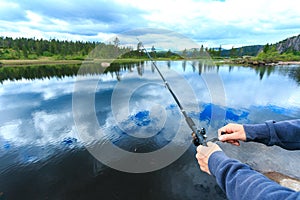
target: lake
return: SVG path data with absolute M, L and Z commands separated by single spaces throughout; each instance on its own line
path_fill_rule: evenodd
M 0 110 L 0 194 L 3 199 L 227 199 L 224 194 L 217 185 L 213 177 L 201 172 L 195 158 L 195 148 L 191 143 L 191 131 L 185 123 L 178 107 L 150 62 L 113 64 L 106 69 L 98 66 L 89 67 L 75 65 L 65 66 L 34 66 L 15 68 L 0 68 Z M 208 138 L 216 137 L 218 128 L 230 122 L 241 123 L 263 123 L 267 120 L 283 120 L 300 118 L 300 66 L 293 65 L 285 66 L 253 67 L 221 65 L 215 66 L 196 61 L 158 61 L 158 66 L 190 117 L 195 121 L 198 126 L 206 128 Z M 230 156 L 250 165 L 254 169 L 263 172 L 275 171 L 300 179 L 299 151 L 289 151 L 254 143 L 242 143 L 240 147 L 234 147 L 228 144 L 220 144 L 221 148 Z

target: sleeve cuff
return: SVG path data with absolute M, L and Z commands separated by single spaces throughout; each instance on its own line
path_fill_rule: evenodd
M 249 125 L 245 124 L 243 125 L 246 135 L 246 142 L 252 141 L 259 142 L 266 144 L 268 144 L 270 140 L 270 131 L 268 126 L 265 122 L 265 124 L 253 124 Z
M 216 176 L 216 172 L 219 164 L 223 161 L 229 159 L 226 154 L 222 151 L 217 151 L 212 154 L 211 155 L 208 161 L 208 165 L 210 172 L 213 176 Z

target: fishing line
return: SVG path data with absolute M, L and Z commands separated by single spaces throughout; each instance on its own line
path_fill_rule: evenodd
M 145 52 L 147 56 L 150 60 L 152 64 L 159 74 L 165 85 L 165 86 L 169 91 L 179 108 L 181 112 L 185 118 L 185 120 L 192 131 L 193 144 L 196 146 L 202 145 L 207 146 L 207 142 L 214 142 L 219 141 L 218 138 L 212 138 L 211 140 L 207 140 L 206 132 L 205 128 L 203 128 L 199 129 L 195 124 L 191 117 L 189 117 L 181 104 L 179 100 L 175 94 L 172 90 L 169 84 L 159 69 L 151 56 L 146 49 L 141 41 L 137 38 L 138 41 L 140 45 Z

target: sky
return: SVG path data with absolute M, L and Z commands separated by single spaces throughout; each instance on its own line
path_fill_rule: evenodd
M 166 29 L 181 34 L 194 41 L 198 44 L 202 44 L 207 47 L 220 47 L 227 48 L 270 43 L 275 43 L 292 36 L 300 35 L 300 15 L 298 1 L 292 0 L 178 0 L 63 0 L 0 0 L 0 36 L 35 38 L 81 41 L 97 41 L 104 42 L 124 32 L 142 28 Z

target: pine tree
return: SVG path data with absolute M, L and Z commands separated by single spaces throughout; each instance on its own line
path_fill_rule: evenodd
M 26 45 L 23 45 L 22 47 L 22 51 L 24 58 L 28 58 L 28 51 Z

